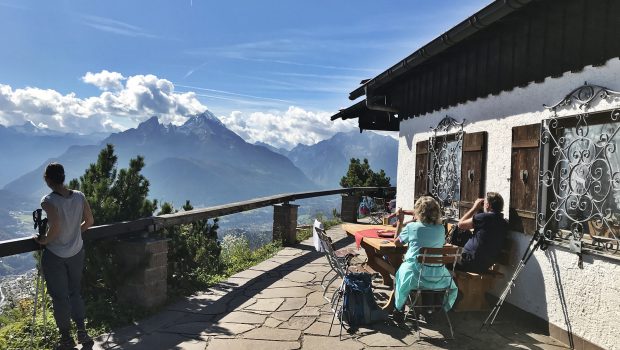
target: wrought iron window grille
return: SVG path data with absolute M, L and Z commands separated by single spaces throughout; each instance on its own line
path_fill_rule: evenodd
M 620 247 L 620 149 L 620 108 L 599 112 L 589 112 L 591 107 L 603 100 L 611 102 L 620 97 L 620 93 L 600 86 L 590 85 L 586 84 L 572 91 L 562 100 L 554 105 L 544 107 L 552 111 L 552 116 L 541 123 L 540 166 L 538 195 L 537 228 L 538 232 L 550 240 L 567 241 L 571 250 L 581 256 L 582 247 L 604 252 L 618 254 Z M 581 110 L 579 114 L 558 118 L 558 109 L 576 107 Z
M 439 202 L 446 219 L 458 220 L 459 216 L 460 185 L 461 175 L 462 145 L 464 132 L 463 127 L 465 120 L 459 123 L 453 118 L 446 116 L 440 121 L 436 127 L 431 127 L 433 134 L 429 141 L 429 169 L 428 176 L 430 192 Z

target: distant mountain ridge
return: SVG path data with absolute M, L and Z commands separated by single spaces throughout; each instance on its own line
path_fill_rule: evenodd
M 278 193 L 310 190 L 317 187 L 289 159 L 264 147 L 249 144 L 236 134 L 228 129 L 211 113 L 207 112 L 191 117 L 181 126 L 160 124 L 156 117 L 150 118 L 133 129 L 111 135 L 96 146 L 72 146 L 63 155 L 52 159 L 65 165 L 68 180 L 82 175 L 90 163 L 94 163 L 99 152 L 106 143 L 114 144 L 116 153 L 119 159 L 117 165 L 120 169 L 127 167 L 129 159 L 140 155 L 144 156 L 146 165 L 143 172 L 150 182 L 150 198 L 174 202 L 177 207 L 189 198 L 196 207 L 225 203 Z M 34 199 L 47 191 L 40 176 L 46 164 L 42 164 L 35 170 L 6 185 L 5 189 L 12 192 L 25 194 Z
M 288 150 L 282 148 L 278 148 L 266 143 L 260 141 L 253 143 L 256 145 L 265 147 L 275 153 L 281 154 L 282 155 L 287 156 L 289 152 Z
M 396 185 L 398 141 L 391 137 L 381 135 L 368 131 L 361 133 L 357 131 L 338 133 L 329 139 L 324 140 L 314 145 L 298 145 L 286 154 L 288 158 L 321 188 L 337 188 L 341 179 L 346 173 L 351 158 L 367 158 L 372 169 L 376 171 L 383 169 L 389 177 L 392 185 Z
M 32 122 L 27 122 L 22 125 L 7 127 L 0 125 L 0 170 L 0 186 L 3 186 L 10 181 L 15 179 L 23 174 L 36 168 L 41 162 L 65 152 L 70 146 L 79 145 L 97 144 L 109 134 L 100 134 L 80 135 L 73 133 L 65 133 L 35 126 Z

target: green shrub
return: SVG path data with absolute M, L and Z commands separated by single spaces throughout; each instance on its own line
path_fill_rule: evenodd
M 280 242 L 272 242 L 254 250 L 250 249 L 249 241 L 244 236 L 228 235 L 222 239 L 222 261 L 225 267 L 225 276 L 227 277 L 244 270 L 275 255 L 282 247 Z
M 58 334 L 51 310 L 51 301 L 49 297 L 46 298 L 46 302 L 45 323 L 43 318 L 42 297 L 40 294 L 37 306 L 37 316 L 33 327 L 32 321 L 33 311 L 33 302 L 34 298 L 26 298 L 13 303 L 4 309 L 0 318 L 0 349 L 14 350 L 31 349 L 50 349 L 58 339 Z M 34 334 L 31 347 L 31 334 L 34 328 Z
M 187 295 L 197 290 L 205 288 L 221 279 L 224 267 L 220 258 L 222 248 L 217 238 L 218 220 L 216 217 L 211 223 L 207 220 L 201 220 L 190 224 L 171 227 L 164 230 L 164 236 L 170 240 L 168 246 L 168 283 L 172 295 Z M 173 206 L 165 202 L 159 215 L 174 213 Z M 194 209 L 188 200 L 182 208 L 186 211 Z

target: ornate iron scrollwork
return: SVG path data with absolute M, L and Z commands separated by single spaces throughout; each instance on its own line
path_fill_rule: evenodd
M 589 237 L 593 248 L 613 252 L 620 251 L 620 153 L 618 149 L 620 138 L 620 109 L 590 114 L 586 111 L 582 114 L 561 118 L 557 118 L 557 108 L 575 104 L 584 110 L 588 109 L 597 96 L 602 99 L 608 99 L 612 96 L 620 94 L 602 87 L 591 85 L 585 85 L 574 90 L 563 100 L 557 104 L 548 108 L 554 111 L 553 117 L 543 121 L 541 140 L 541 171 L 539 175 L 539 212 L 537 218 L 537 230 L 549 239 L 564 239 L 580 247 L 582 243 L 585 234 Z
M 447 219 L 458 219 L 459 215 L 460 186 L 461 174 L 462 142 L 464 133 L 463 128 L 464 121 L 459 123 L 454 118 L 447 116 L 439 122 L 437 126 L 431 129 L 434 133 L 429 142 L 430 160 L 430 170 L 428 174 L 430 183 L 430 191 L 433 196 L 438 199 Z
M 557 108 L 566 106 L 575 105 L 584 110 L 588 108 L 593 102 L 608 99 L 611 97 L 616 97 L 620 96 L 620 92 L 617 92 L 598 85 L 589 85 L 586 81 L 584 85 L 575 89 L 568 94 L 560 101 L 554 105 L 550 106 L 544 105 L 544 108 L 550 109 L 555 112 Z

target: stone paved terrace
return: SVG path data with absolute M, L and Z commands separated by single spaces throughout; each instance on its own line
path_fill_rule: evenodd
M 444 315 L 438 315 L 431 325 L 422 325 L 422 340 L 409 328 L 388 321 L 365 328 L 352 335 L 344 332 L 342 342 L 338 337 L 338 321 L 328 336 L 332 314 L 329 304 L 322 297 L 321 279 L 329 268 L 324 256 L 314 251 L 312 241 L 308 240 L 295 247 L 285 248 L 272 258 L 231 277 L 227 281 L 208 290 L 167 306 L 159 313 L 132 326 L 98 337 L 93 349 L 185 349 L 190 350 L 234 349 L 269 350 L 292 349 L 385 349 L 390 348 L 421 349 L 564 349 L 565 345 L 549 337 L 525 317 L 517 317 L 514 311 L 503 310 L 493 328 L 487 331 L 478 330 L 487 313 L 450 313 L 455 332 L 455 340 L 445 340 L 449 332 Z M 341 226 L 329 229 L 328 234 L 341 246 L 349 245 L 354 248 L 353 240 L 347 238 Z M 379 300 L 385 300 L 386 290 L 378 287 L 376 294 Z

